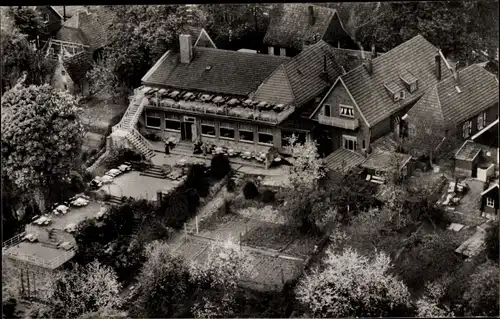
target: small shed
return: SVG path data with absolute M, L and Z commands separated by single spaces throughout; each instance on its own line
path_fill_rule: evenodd
M 389 173 L 399 171 L 399 176 L 401 179 L 405 179 L 412 175 L 412 166 L 410 161 L 412 157 L 407 154 L 392 152 L 376 149 L 367 159 L 361 166 L 365 171 L 367 175 L 367 180 L 371 180 L 376 181 L 383 180 L 385 175 Z
M 459 149 L 454 156 L 455 162 L 455 175 L 457 176 L 478 178 L 480 180 L 484 182 L 494 173 L 495 162 L 490 150 L 487 146 L 480 145 L 468 139 Z
M 494 219 L 496 220 L 498 218 L 499 204 L 499 186 L 498 182 L 487 189 L 481 193 L 481 211 L 483 216 L 487 218 Z

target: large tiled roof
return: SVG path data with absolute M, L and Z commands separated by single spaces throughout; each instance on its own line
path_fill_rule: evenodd
M 87 45 L 89 44 L 88 40 L 84 33 L 79 29 L 65 26 L 61 26 L 61 27 L 57 32 L 55 38 L 58 40 Z
M 296 56 L 289 61 L 281 65 L 258 89 L 255 93 L 255 99 L 277 103 L 288 103 L 292 101 L 299 107 L 303 105 L 321 93 L 335 81 L 342 73 L 340 66 L 336 62 L 333 48 L 322 40 L 313 45 L 309 46 Z M 325 68 L 325 61 L 328 75 L 328 80 L 322 74 Z
M 438 53 L 438 49 L 422 36 L 418 35 L 378 57 L 372 60 L 372 68 L 373 72 L 370 76 L 364 66 L 360 66 L 343 75 L 342 78 L 347 87 L 368 123 L 372 126 L 385 119 L 396 111 L 400 109 L 410 101 L 414 100 L 421 96 L 424 92 L 435 85 L 438 81 L 435 72 L 435 57 Z M 418 79 L 418 90 L 412 94 L 406 91 L 406 99 L 395 103 L 387 92 L 385 84 L 393 82 L 403 85 L 399 75 L 409 72 Z M 441 63 L 441 68 L 442 78 L 449 77 L 450 73 L 445 63 L 442 58 Z
M 63 65 L 66 70 L 71 78 L 75 83 L 79 83 L 84 80 L 85 77 L 88 70 L 90 70 L 92 66 L 91 61 L 91 55 L 87 52 L 82 52 L 63 60 Z
M 108 38 L 109 28 L 116 16 L 111 10 L 103 6 L 91 7 L 88 13 L 84 11 L 77 12 L 63 24 L 67 26 L 81 29 L 83 33 L 87 38 L 91 49 L 94 50 L 101 48 L 108 44 L 109 40 Z
M 408 113 L 408 117 L 419 117 L 427 120 L 438 119 L 441 123 L 449 125 L 456 125 L 467 119 L 492 106 L 499 101 L 499 97 L 498 92 L 499 84 L 495 76 L 480 66 L 475 64 L 457 72 L 459 81 L 457 82 L 454 77 L 450 77 L 436 84 Z M 460 91 L 456 89 L 457 85 Z
M 351 169 L 358 166 L 364 162 L 366 158 L 360 154 L 356 152 L 342 148 L 340 148 L 333 152 L 325 158 L 325 164 L 329 171 L 330 170 L 344 173 L 349 171 Z
M 322 39 L 336 11 L 330 8 L 304 3 L 289 3 L 281 5 L 271 18 L 266 34 L 263 41 L 267 45 L 282 47 L 294 47 L 300 50 L 304 44 L 312 44 Z M 312 26 L 309 21 L 309 6 L 313 7 L 315 21 Z
M 178 52 L 169 51 L 163 61 L 158 62 L 143 79 L 143 83 L 182 89 L 245 96 L 254 91 L 273 71 L 291 58 L 258 54 L 254 54 L 208 48 L 194 47 L 193 52 L 193 60 L 188 64 L 180 63 L 180 56 Z

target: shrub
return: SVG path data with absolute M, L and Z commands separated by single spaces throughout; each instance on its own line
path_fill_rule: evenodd
M 81 157 L 82 162 L 86 162 L 88 160 L 89 156 L 89 155 L 88 151 L 84 150 L 83 152 L 82 150 Z
M 99 151 L 96 149 L 91 149 L 89 155 L 89 157 L 92 157 L 97 155 Z
M 145 132 L 144 137 L 147 139 L 151 141 L 161 141 L 164 139 L 161 136 L 156 133 L 146 133 Z
M 497 221 L 494 226 L 493 226 L 488 229 L 485 241 L 487 254 L 490 259 L 497 262 L 499 261 L 499 224 Z
M 215 155 L 214 155 L 211 161 L 211 168 L 212 176 L 216 179 L 221 179 L 227 175 L 231 170 L 231 168 L 229 160 L 227 156 L 223 154 L 217 154 Z
M 78 193 L 82 192 L 85 188 L 85 183 L 83 178 L 78 172 L 72 171 L 71 170 L 70 177 L 71 180 L 70 185 L 70 191 L 74 193 Z
M 247 182 L 244 187 L 243 189 L 243 193 L 245 197 L 245 199 L 254 199 L 259 196 L 259 192 L 257 186 L 252 182 Z
M 275 192 L 271 190 L 267 189 L 262 192 L 262 196 L 261 198 L 262 202 L 266 203 L 270 203 L 275 201 Z
M 205 175 L 205 166 L 200 164 L 194 164 L 189 167 L 187 174 L 185 185 L 185 189 L 195 189 L 200 197 L 206 197 L 209 192 L 209 185 Z
M 236 188 L 236 184 L 234 180 L 232 179 L 228 179 L 226 187 L 228 192 L 234 192 Z
M 83 181 L 87 183 L 93 180 L 94 177 L 92 173 L 86 170 L 84 170 L 82 175 Z

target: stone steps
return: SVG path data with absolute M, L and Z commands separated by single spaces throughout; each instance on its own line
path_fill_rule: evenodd
M 167 177 L 167 176 L 161 167 L 157 166 L 151 166 L 151 167 L 144 171 L 139 174 L 142 176 L 147 176 L 155 178 L 164 179 L 168 178 Z

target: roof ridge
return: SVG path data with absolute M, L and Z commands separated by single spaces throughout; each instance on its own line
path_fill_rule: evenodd
M 290 82 L 288 74 L 284 66 L 284 64 L 282 64 L 278 67 L 281 67 L 283 71 L 284 75 L 293 97 L 294 104 L 296 104 L 296 99 L 294 91 L 292 86 Z
M 278 60 L 279 59 L 285 60 L 288 61 L 292 59 L 292 58 L 284 56 L 273 55 L 263 54 L 259 54 L 243 52 L 230 50 L 216 48 L 206 47 L 194 47 L 192 48 L 197 50 L 216 51 L 222 51 L 227 52 L 231 54 L 238 55 L 242 55 L 242 54 L 250 56 L 264 56 Z

